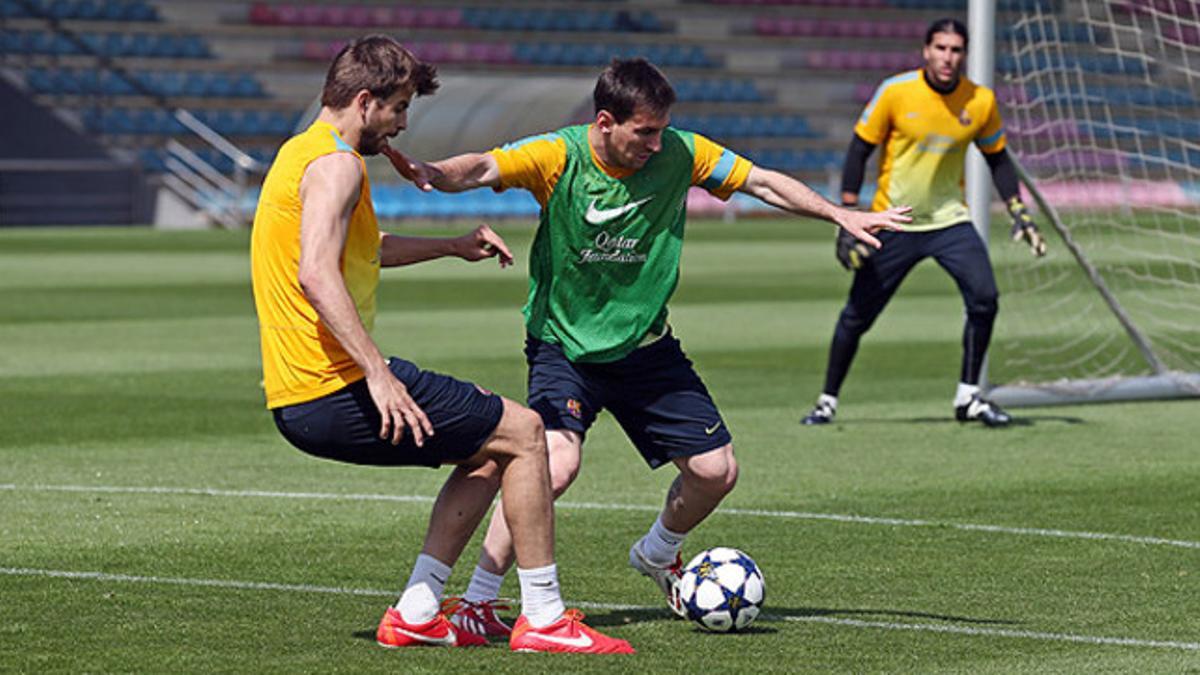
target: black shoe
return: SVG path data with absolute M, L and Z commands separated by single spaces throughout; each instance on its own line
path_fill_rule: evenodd
M 827 402 L 819 401 L 810 413 L 800 421 L 802 425 L 822 425 L 832 422 L 837 410 Z
M 1011 416 L 994 403 L 983 398 L 978 394 L 973 394 L 968 402 L 955 408 L 956 419 L 961 422 L 965 422 L 978 420 L 988 427 L 1003 427 L 1009 425 L 1012 420 Z

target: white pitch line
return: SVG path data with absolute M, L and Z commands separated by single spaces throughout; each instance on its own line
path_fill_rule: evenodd
M 759 517 L 894 526 L 943 528 L 964 531 L 1118 542 L 1192 549 L 1200 549 L 1200 541 L 1181 540 L 1147 536 L 1067 530 L 1050 528 L 1033 528 L 923 520 L 806 512 L 732 508 L 719 508 L 714 515 Z M 287 492 L 250 490 L 233 490 L 206 488 L 62 485 L 30 485 L 0 484 L 0 490 L 38 492 L 65 492 L 131 494 L 191 495 L 200 496 L 393 502 L 410 503 L 432 503 L 435 499 L 431 496 L 348 493 Z M 662 506 L 606 503 L 558 501 L 555 507 L 565 509 L 617 511 L 658 512 Z
M 1097 636 L 1004 629 L 978 628 L 964 626 L 925 624 L 911 624 L 892 622 L 876 622 L 826 617 L 790 617 L 783 617 L 786 621 L 827 624 L 863 628 L 943 633 L 963 635 L 997 637 L 1080 643 L 1098 645 L 1130 646 L 1200 651 L 1200 643 Z
M 1060 633 L 969 627 L 965 626 L 866 621 L 819 616 L 782 616 L 763 614 L 765 620 L 823 624 L 846 627 L 923 632 L 973 636 L 994 637 L 1102 645 L 1200 651 L 1200 643 Z M 0 567 L 0 575 L 55 578 L 91 581 L 189 586 L 238 590 L 295 592 L 378 597 L 396 597 L 396 591 L 361 588 L 327 587 L 314 585 L 130 575 L 96 572 Z M 569 604 L 588 609 L 615 611 L 648 611 L 663 608 L 622 604 L 570 601 Z

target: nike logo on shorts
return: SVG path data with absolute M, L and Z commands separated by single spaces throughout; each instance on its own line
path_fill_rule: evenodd
M 718 422 L 710 427 L 706 426 L 704 430 L 707 435 L 712 435 L 722 426 L 722 422 L 718 420 Z
M 589 205 L 585 217 L 585 221 L 593 225 L 601 225 L 625 214 L 635 209 L 639 206 L 653 199 L 654 195 L 642 199 L 619 207 L 608 209 L 596 209 L 596 199 L 593 199 Z

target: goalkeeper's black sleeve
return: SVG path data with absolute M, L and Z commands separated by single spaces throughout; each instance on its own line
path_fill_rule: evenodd
M 853 137 L 847 152 L 843 170 L 841 192 L 857 195 L 862 185 L 865 171 L 866 162 L 876 146 L 867 142 L 855 133 Z
M 1018 178 L 1015 166 L 1006 149 L 990 154 L 985 153 L 984 157 L 991 171 L 993 182 L 1003 202 L 1007 204 L 1011 199 L 1020 195 Z

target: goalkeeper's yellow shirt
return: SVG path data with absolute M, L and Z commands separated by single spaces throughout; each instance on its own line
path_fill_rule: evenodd
M 953 92 L 942 94 L 932 89 L 920 69 L 896 75 L 883 81 L 862 113 L 854 132 L 869 144 L 883 145 L 876 193 L 871 210 L 882 211 L 897 205 L 913 206 L 913 221 L 905 230 L 925 231 L 943 228 L 969 219 L 963 186 L 965 156 L 968 145 L 973 141 L 985 154 L 1004 150 L 1006 141 L 994 94 L 989 88 L 978 85 L 962 76 Z
M 362 161 L 361 156 L 339 137 L 333 125 L 317 120 L 304 132 L 288 140 L 281 148 L 264 181 L 254 221 L 251 242 L 251 261 L 254 298 L 259 321 L 264 385 L 268 409 L 309 401 L 333 392 L 363 378 L 364 374 L 321 321 L 300 287 L 298 273 L 301 216 L 300 183 L 310 162 L 333 152 L 351 152 Z M 359 197 L 351 215 L 347 237 L 340 261 L 345 284 L 368 331 L 373 328 L 380 265 L 379 248 L 380 236 L 364 165 Z

